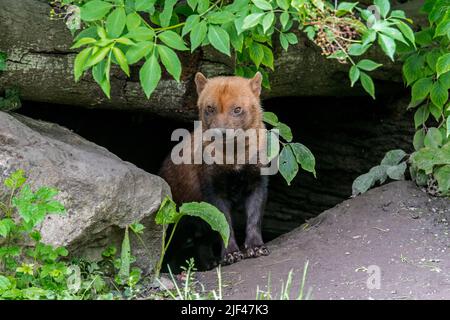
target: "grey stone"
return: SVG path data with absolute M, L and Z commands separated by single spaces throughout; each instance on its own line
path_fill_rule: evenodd
M 16 170 L 23 168 L 33 189 L 44 185 L 56 187 L 60 192 L 57 197 L 66 207 L 66 215 L 51 215 L 41 224 L 41 231 L 44 243 L 67 247 L 71 253 L 93 259 L 99 258 L 103 250 L 110 245 L 114 245 L 119 249 L 124 233 L 125 226 L 140 221 L 146 228 L 141 236 L 142 242 L 131 232 L 132 253 L 137 259 L 137 265 L 147 272 L 151 271 L 159 256 L 162 231 L 161 227 L 154 223 L 155 214 L 165 196 L 170 194 L 170 189 L 164 180 L 157 176 L 148 173 L 127 162 L 123 161 L 105 149 L 86 140 L 71 131 L 56 124 L 34 120 L 20 115 L 0 112 L 0 176 L 1 180 Z M 6 194 L 0 185 L 0 198 Z

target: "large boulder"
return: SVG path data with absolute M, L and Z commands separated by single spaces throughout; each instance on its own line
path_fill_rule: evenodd
M 154 215 L 164 197 L 170 194 L 170 189 L 163 179 L 146 172 L 112 154 L 107 150 L 88 141 L 67 129 L 55 124 L 35 120 L 19 115 L 0 112 L 0 180 L 19 168 L 25 170 L 30 184 L 36 188 L 43 185 L 56 187 L 60 191 L 58 198 L 66 207 L 66 215 L 51 215 L 41 224 L 41 231 L 44 242 L 55 245 L 68 247 L 71 253 L 93 259 L 98 258 L 105 247 L 115 245 L 119 248 L 123 238 L 125 226 L 138 221 L 144 224 L 146 228 L 142 237 L 145 247 L 131 235 L 132 253 L 137 259 L 137 264 L 147 272 L 151 271 L 159 256 L 162 231 L 160 227 L 154 223 Z M 0 198 L 6 194 L 0 185 Z

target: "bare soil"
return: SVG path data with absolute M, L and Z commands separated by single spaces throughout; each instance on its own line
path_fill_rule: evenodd
M 305 292 L 311 290 L 311 299 L 450 299 L 450 239 L 449 235 L 450 203 L 449 199 L 431 197 L 410 182 L 393 182 L 372 190 L 361 196 L 348 200 L 325 212 L 296 229 L 267 244 L 271 252 L 269 256 L 246 260 L 222 268 L 224 299 L 255 299 L 257 287 L 265 290 L 270 273 L 272 297 L 278 298 L 282 282 L 286 280 L 290 270 L 295 271 L 291 299 L 297 296 L 305 262 L 310 261 L 305 286 Z M 217 272 L 213 270 L 198 275 L 200 281 L 211 289 L 217 286 Z M 379 287 L 377 289 L 376 273 L 368 273 L 380 268 Z

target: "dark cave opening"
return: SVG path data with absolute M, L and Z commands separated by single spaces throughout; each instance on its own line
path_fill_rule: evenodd
M 400 92 L 397 97 L 378 97 L 376 101 L 366 97 L 338 98 L 334 97 L 276 98 L 264 101 L 264 110 L 275 112 L 281 121 L 289 125 L 294 133 L 294 141 L 302 143 L 311 149 L 316 158 L 317 179 L 308 173 L 300 171 L 291 186 L 287 185 L 280 175 L 270 176 L 269 189 L 269 196 L 263 223 L 263 237 L 266 242 L 299 226 L 309 219 L 345 200 L 351 195 L 351 185 L 354 179 L 378 163 L 387 151 L 397 148 L 409 150 L 414 129 L 411 124 L 411 114 L 405 112 L 406 106 L 396 100 L 404 94 Z M 24 102 L 20 113 L 34 118 L 57 123 L 72 130 L 81 136 L 107 149 L 124 160 L 132 163 L 148 172 L 156 174 L 162 162 L 176 143 L 171 141 L 171 132 L 178 128 L 192 129 L 192 123 L 177 121 L 142 112 L 89 109 L 75 107 Z M 198 270 L 208 269 L 213 265 L 201 258 L 206 256 L 204 244 L 209 242 L 210 233 L 194 239 L 187 228 L 180 228 L 168 253 L 166 261 L 175 272 L 189 258 L 194 256 Z M 236 230 L 238 240 L 244 237 L 244 226 L 243 221 L 237 221 Z M 218 246 L 214 250 L 217 255 Z

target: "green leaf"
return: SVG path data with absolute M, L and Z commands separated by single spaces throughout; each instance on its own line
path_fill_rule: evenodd
M 293 138 L 292 132 L 290 128 L 290 127 L 283 123 L 279 122 L 278 122 L 276 126 L 276 127 L 279 131 L 280 136 L 288 142 L 291 142 Z
M 361 83 L 366 92 L 370 94 L 373 99 L 375 99 L 375 87 L 372 79 L 370 76 L 363 72 L 360 72 L 360 75 Z
M 236 18 L 235 17 L 232 12 L 226 11 L 217 11 L 219 12 L 214 12 L 206 17 L 209 23 L 214 24 L 224 24 L 232 21 Z
M 192 202 L 190 203 L 184 203 L 180 208 L 180 214 L 183 215 L 198 217 L 208 223 L 213 230 L 219 232 L 226 247 L 228 246 L 228 244 L 230 233 L 230 228 L 224 214 L 218 209 L 214 206 L 208 203 L 204 202 Z
M 198 13 L 202 14 L 208 10 L 210 3 L 210 1 L 208 0 L 196 0 L 198 1 L 198 5 L 197 9 Z
M 249 50 L 249 55 L 252 61 L 255 63 L 256 67 L 259 67 L 261 63 L 264 58 L 264 52 L 263 47 L 260 43 L 254 42 L 253 42 L 250 47 Z
M 110 3 L 109 2 L 97 0 L 93 0 L 88 2 L 81 7 L 81 19 L 88 22 L 102 19 L 111 9 L 114 5 Z
M 368 173 L 364 174 L 357 177 L 354 181 L 352 185 L 352 195 L 355 196 L 359 194 L 365 193 L 367 191 L 374 185 L 376 180 L 375 179 L 372 173 Z
M 275 19 L 275 14 L 272 12 L 268 12 L 264 17 L 262 21 L 263 31 L 265 33 L 269 30 L 273 23 Z
M 134 223 L 129 226 L 134 233 L 137 234 L 142 234 L 145 228 L 145 226 L 143 224 L 139 223 Z
M 263 121 L 273 126 L 277 126 L 278 122 L 278 118 L 276 114 L 272 112 L 264 112 L 263 115 Z
M 413 144 L 414 148 L 416 151 L 424 147 L 425 132 L 422 128 L 415 133 L 413 140 Z
M 254 13 L 245 17 L 242 27 L 244 30 L 249 29 L 259 24 L 265 14 L 263 13 Z
M 280 43 L 282 47 L 285 51 L 287 51 L 289 46 L 289 43 L 286 37 L 286 34 L 282 33 L 280 33 L 279 36 Z
M 297 143 L 293 143 L 289 144 L 292 149 L 297 161 L 301 166 L 303 170 L 313 173 L 314 177 L 316 177 L 315 164 L 316 163 L 315 158 L 311 151 L 305 146 L 303 144 Z
M 430 93 L 431 100 L 435 105 L 439 107 L 443 107 L 446 102 L 447 104 L 449 96 L 448 90 L 438 79 L 438 81 L 434 83 Z
M 198 15 L 190 15 L 186 20 L 181 34 L 182 36 L 183 37 L 190 32 L 194 27 L 200 23 L 200 16 Z
M 290 6 L 291 1 L 289 0 L 276 0 L 277 5 L 282 9 L 284 10 L 288 10 Z
M 87 68 L 95 65 L 102 61 L 106 56 L 110 53 L 111 49 L 110 47 L 103 47 L 105 48 L 101 48 L 95 53 L 90 56 L 86 63 L 85 68 Z
M 443 138 L 441 132 L 436 128 L 432 127 L 430 128 L 429 128 L 427 133 L 424 139 L 424 143 L 425 147 L 432 148 L 437 148 L 441 146 L 443 142 Z
M 119 48 L 115 47 L 113 49 L 113 53 L 122 70 L 124 71 L 127 76 L 130 76 L 130 72 L 128 64 L 126 57 L 122 51 Z
M 353 87 L 355 83 L 356 83 L 360 76 L 360 72 L 357 66 L 354 65 L 350 68 L 349 75 L 351 82 L 351 87 Z
M 122 242 L 121 253 L 120 264 L 120 268 L 118 274 L 119 279 L 121 279 L 123 283 L 127 280 L 130 274 L 131 256 L 131 248 L 130 244 L 128 227 L 126 227 L 125 230 L 124 238 Z
M 170 30 L 166 31 L 165 31 L 158 35 L 158 38 L 165 44 L 170 47 L 181 51 L 185 50 L 189 50 L 189 49 L 185 44 L 183 39 L 176 32 Z
M 381 64 L 375 63 L 374 61 L 366 59 L 363 59 L 357 63 L 357 67 L 360 69 L 367 71 L 372 71 L 376 69 L 381 66 L 383 65 Z
M 431 90 L 433 85 L 433 82 L 431 78 L 421 78 L 423 79 L 419 79 L 417 82 L 416 81 L 412 87 L 412 102 L 417 102 L 421 101 L 427 97 Z
M 371 29 L 367 29 L 363 32 L 362 37 L 362 44 L 363 46 L 367 46 L 372 43 L 376 40 L 377 33 L 375 30 Z
M 356 44 L 353 44 L 349 47 L 348 54 L 354 56 L 359 56 L 363 54 L 367 51 L 369 47 L 368 45 L 364 45 L 358 44 L 354 43 Z
M 407 155 L 403 150 L 399 149 L 395 149 L 397 150 L 392 150 L 388 152 L 387 152 L 385 156 L 381 162 L 381 165 L 395 166 L 399 164 L 404 158 Z
M 374 4 L 380 9 L 380 14 L 381 14 L 383 18 L 387 18 L 386 17 L 390 10 L 390 4 L 389 0 L 374 0 Z
M 14 171 L 8 178 L 7 177 L 3 183 L 7 188 L 11 190 L 20 188 L 27 180 L 25 176 L 25 172 L 21 169 L 16 171 Z
M 286 181 L 289 186 L 296 175 L 297 175 L 299 167 L 298 168 L 297 160 L 290 145 L 285 145 L 287 146 L 284 146 L 280 154 L 279 161 L 279 170 L 281 174 Z
M 267 133 L 267 154 L 266 154 L 268 161 L 272 161 L 276 156 L 278 156 L 280 148 L 280 145 L 278 137 L 272 130 L 268 130 Z
M 15 224 L 13 220 L 9 218 L 5 218 L 0 220 L 0 236 L 4 237 L 5 238 L 8 236 L 15 226 Z
M 147 27 L 142 26 L 134 29 L 129 32 L 126 36 L 137 41 L 149 41 L 153 39 L 155 35 L 155 34 L 154 30 L 150 29 Z
M 439 189 L 439 191 L 445 194 L 447 194 L 450 190 L 450 165 L 445 165 L 435 170 L 434 175 L 438 183 Z
M 423 70 L 425 66 L 425 60 L 422 56 L 418 54 L 414 54 L 407 59 L 403 65 L 402 71 L 404 76 L 406 80 L 407 85 L 410 85 L 423 76 Z
M 416 47 L 415 40 L 415 38 L 413 30 L 405 23 L 401 21 L 397 21 L 396 24 L 398 28 L 402 33 L 405 38 L 409 40 L 414 47 Z
M 428 65 L 433 72 L 436 72 L 436 67 L 438 59 L 442 56 L 442 52 L 440 49 L 437 48 L 430 51 L 429 51 L 425 54 L 425 58 Z
M 126 20 L 126 26 L 129 32 L 141 26 L 142 20 L 140 16 L 135 12 L 131 12 L 133 13 L 128 14 Z
M 390 27 L 383 27 L 381 30 L 381 32 L 391 38 L 399 41 L 404 43 L 404 44 L 408 45 L 408 44 L 400 31 L 394 28 Z
M 272 10 L 272 6 L 271 5 L 268 1 L 264 0 L 252 0 L 252 1 L 255 5 L 257 7 L 263 10 Z
M 403 162 L 398 165 L 388 167 L 386 172 L 389 177 L 390 178 L 394 180 L 403 180 L 405 179 L 404 175 L 407 168 L 407 166 L 406 162 Z
M 262 45 L 262 48 L 264 52 L 264 56 L 261 62 L 261 64 L 270 68 L 273 70 L 274 70 L 274 57 L 272 51 L 269 47 Z
M 431 28 L 427 28 L 415 33 L 416 43 L 422 46 L 427 46 L 431 44 L 433 40 L 433 36 L 434 30 Z
M 142 41 L 131 47 L 130 47 L 126 53 L 126 58 L 129 64 L 133 64 L 137 62 L 145 56 L 151 53 L 153 49 L 154 45 L 153 42 L 146 41 Z
M 439 122 L 441 119 L 443 107 L 439 107 L 433 103 L 430 103 L 429 106 L 430 112 L 436 120 L 437 121 Z
M 196 48 L 200 46 L 206 37 L 208 29 L 207 24 L 204 20 L 194 26 L 190 34 L 191 50 L 192 53 Z
M 157 213 L 155 218 L 155 222 L 160 225 L 164 225 L 173 224 L 177 222 L 181 217 L 180 213 L 177 212 L 176 205 L 174 201 L 168 196 L 166 196 L 161 205 Z
M 160 22 L 162 27 L 167 27 L 171 24 L 170 23 L 172 17 L 173 9 L 175 5 L 177 2 L 177 0 L 165 0 L 164 2 L 163 0 L 164 6 L 163 10 L 159 16 Z
M 437 76 L 439 77 L 443 74 L 450 71 L 450 53 L 447 53 L 439 58 L 436 65 Z
M 404 11 L 400 10 L 393 10 L 391 13 L 390 17 L 395 18 L 401 19 L 405 19 L 406 20 L 407 18 Z
M 74 64 L 74 70 L 75 82 L 79 81 L 79 80 L 82 75 L 85 68 L 86 63 L 92 51 L 92 48 L 86 48 L 79 53 L 78 53 L 75 59 Z
M 429 108 L 425 105 L 423 105 L 415 112 L 414 117 L 415 127 L 416 129 L 423 125 L 428 119 L 430 114 Z
M 445 19 L 444 19 L 437 25 L 435 33 L 434 38 L 447 35 L 450 29 L 450 13 L 447 12 L 446 17 Z M 447 8 L 447 10 L 450 10 L 450 4 Z
M 2 275 L 0 275 L 0 292 L 2 292 L 8 290 L 12 285 L 9 279 Z
M 0 51 L 0 72 L 3 71 L 5 71 L 7 66 L 6 63 L 7 57 L 6 53 Z
M 181 72 L 182 66 L 181 68 L 181 63 L 176 53 L 170 48 L 162 45 L 158 45 L 157 48 L 160 58 L 163 64 L 167 70 L 174 78 L 178 83 L 180 80 Z
M 231 55 L 230 52 L 230 39 L 228 33 L 223 29 L 219 27 L 214 25 L 210 25 L 208 28 L 208 39 L 211 45 L 219 51 L 229 56 Z
M 282 26 L 283 30 L 285 28 L 289 21 L 290 17 L 289 13 L 287 12 L 283 12 L 282 14 L 281 12 L 280 18 L 280 22 Z
M 82 38 L 75 42 L 75 43 L 71 48 L 71 49 L 75 49 L 85 45 L 87 44 L 91 44 L 97 42 L 97 39 L 93 38 Z
M 148 99 L 157 86 L 161 77 L 161 69 L 157 57 L 153 54 L 145 63 L 140 70 L 140 82 Z
M 294 33 L 290 32 L 291 33 L 286 33 L 285 36 L 288 42 L 293 45 L 298 43 L 298 39 L 296 35 Z
M 396 50 L 396 46 L 395 41 L 391 38 L 387 36 L 382 34 L 378 34 L 378 42 L 382 49 L 391 60 L 394 61 L 394 54 Z
M 119 7 L 115 9 L 114 9 L 111 14 L 109 14 L 107 19 L 106 22 L 106 30 L 110 38 L 119 38 L 122 33 L 125 27 L 127 19 L 126 16 L 125 10 L 123 7 Z
M 149 11 L 154 5 L 156 1 L 157 0 L 135 0 L 135 9 L 138 11 Z

